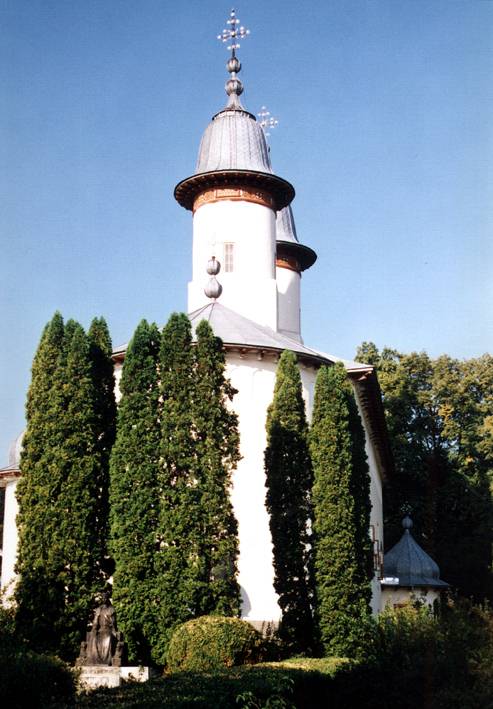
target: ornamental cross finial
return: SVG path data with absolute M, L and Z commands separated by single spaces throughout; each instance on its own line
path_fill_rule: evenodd
M 273 129 L 277 126 L 279 121 L 271 115 L 270 111 L 267 110 L 266 106 L 262 106 L 259 113 L 257 115 L 259 118 L 259 124 L 262 128 L 266 137 L 270 136 L 269 129 Z
M 227 49 L 232 52 L 232 57 L 235 57 L 235 51 L 240 48 L 240 44 L 238 43 L 238 39 L 242 39 L 250 34 L 250 30 L 245 28 L 244 26 L 239 26 L 240 21 L 236 16 L 235 9 L 233 8 L 230 13 L 230 17 L 227 21 L 228 28 L 223 29 L 221 34 L 216 38 L 224 43 L 231 42 Z

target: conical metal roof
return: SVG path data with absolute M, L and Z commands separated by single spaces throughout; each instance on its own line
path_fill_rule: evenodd
M 277 213 L 276 222 L 276 240 L 281 241 L 295 243 L 299 243 L 292 211 L 290 204 Z
M 243 170 L 254 171 L 273 174 L 264 132 L 253 115 L 244 110 L 236 108 L 227 108 L 214 116 L 204 133 L 200 144 L 195 174 L 221 170 Z
M 445 588 L 450 585 L 440 579 L 439 567 L 429 555 L 420 547 L 411 534 L 412 521 L 407 515 L 402 522 L 405 531 L 401 539 L 384 557 L 384 576 L 383 585 L 390 585 L 402 587 L 418 587 Z M 386 579 L 393 579 L 392 583 L 385 583 Z
M 264 131 L 254 115 L 245 110 L 240 101 L 240 96 L 243 92 L 243 85 L 238 76 L 242 66 L 235 52 L 239 45 L 236 40 L 247 35 L 248 31 L 239 25 L 234 10 L 231 10 L 228 26 L 218 38 L 224 41 L 233 41 L 228 48 L 232 53 L 226 65 L 230 77 L 226 82 L 225 88 L 228 99 L 226 107 L 214 115 L 203 135 L 199 150 L 195 173 L 182 181 L 175 187 L 174 196 L 182 207 L 192 210 L 196 196 L 207 189 L 246 186 L 264 190 L 272 197 L 274 209 L 280 210 L 291 202 L 295 194 L 293 186 L 273 172 Z
M 276 223 L 276 230 L 277 252 L 278 257 L 283 255 L 288 256 L 293 256 L 299 264 L 301 270 L 305 270 L 311 267 L 315 263 L 317 256 L 315 252 L 310 248 L 299 243 L 296 230 L 293 213 L 290 205 L 288 205 L 277 212 Z

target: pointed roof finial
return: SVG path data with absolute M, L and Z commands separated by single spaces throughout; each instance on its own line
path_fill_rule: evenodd
M 279 121 L 275 117 L 271 115 L 270 111 L 267 110 L 266 106 L 262 106 L 260 110 L 257 114 L 259 118 L 259 124 L 262 128 L 266 137 L 270 137 L 269 129 L 273 129 L 278 125 Z
M 250 34 L 250 30 L 240 25 L 240 21 L 236 16 L 234 8 L 230 11 L 230 17 L 227 22 L 228 27 L 224 28 L 221 34 L 216 38 L 224 43 L 230 42 L 227 48 L 232 53 L 226 65 L 227 71 L 231 74 L 231 78 L 226 82 L 225 88 L 226 92 L 229 97 L 228 108 L 242 108 L 238 98 L 243 91 L 243 83 L 236 77 L 241 69 L 241 64 L 239 60 L 236 56 L 236 50 L 240 48 L 238 40 L 246 37 Z

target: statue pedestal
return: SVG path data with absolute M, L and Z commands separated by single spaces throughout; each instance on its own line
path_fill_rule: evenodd
M 88 665 L 79 668 L 80 670 L 80 684 L 83 689 L 94 689 L 100 687 L 118 687 L 121 683 L 120 672 L 121 668 L 117 667 L 104 666 L 100 665 Z
M 116 667 L 97 665 L 87 665 L 78 668 L 80 671 L 80 683 L 82 688 L 86 690 L 95 689 L 99 687 L 116 687 L 126 681 L 145 682 L 152 676 L 152 671 L 149 667 L 139 666 L 130 666 Z

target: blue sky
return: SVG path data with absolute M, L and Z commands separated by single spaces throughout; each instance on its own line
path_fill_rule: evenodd
M 423 350 L 471 358 L 491 349 L 493 285 L 492 211 L 493 187 L 493 2 L 481 0 L 340 0 L 320 3 L 248 0 L 237 6 L 237 16 L 252 32 L 239 51 L 243 65 L 244 105 L 255 114 L 264 103 L 280 121 L 270 138 L 274 171 L 294 184 L 297 194 L 293 206 L 299 239 L 316 250 L 320 259 L 302 280 L 302 328 L 306 344 L 349 359 L 364 339 L 406 351 Z M 186 284 L 191 274 L 191 215 L 173 201 L 173 185 L 193 172 L 200 137 L 212 115 L 224 105 L 227 51 L 217 40 L 231 7 L 215 0 L 176 2 L 159 0 L 0 0 L 0 333 L 0 464 L 6 461 L 8 442 L 21 430 L 31 362 L 42 328 L 56 309 L 87 326 L 95 314 L 107 317 L 115 346 L 128 340 L 142 316 L 163 324 L 172 310 L 186 310 Z

